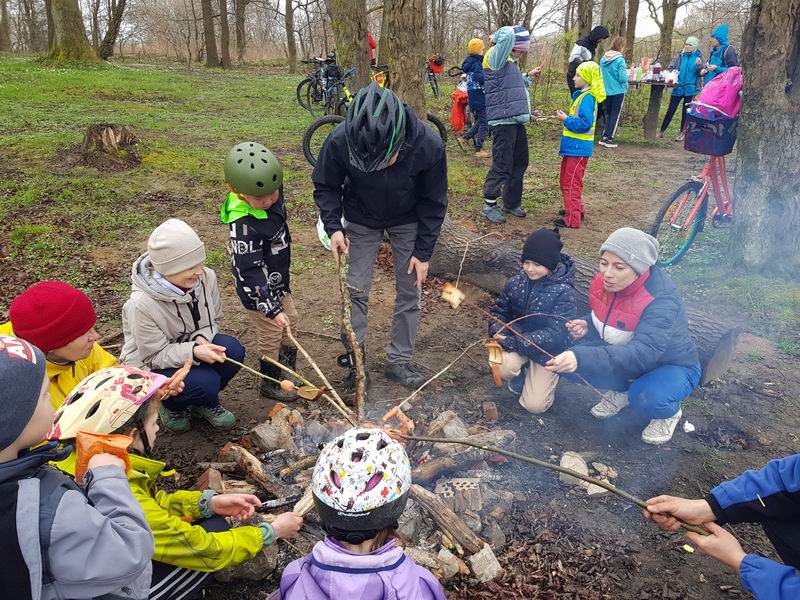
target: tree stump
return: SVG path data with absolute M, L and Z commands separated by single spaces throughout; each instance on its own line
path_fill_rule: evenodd
M 95 124 L 88 126 L 84 134 L 82 145 L 83 160 L 85 164 L 101 169 L 112 170 L 122 170 L 131 168 L 140 164 L 141 160 L 138 150 L 138 138 L 131 127 L 127 125 L 105 124 Z

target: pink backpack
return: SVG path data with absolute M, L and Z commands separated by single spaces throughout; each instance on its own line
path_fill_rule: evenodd
M 688 111 L 691 116 L 710 121 L 715 121 L 721 118 L 733 119 L 738 116 L 741 106 L 741 97 L 740 93 L 743 83 L 742 69 L 738 66 L 733 66 L 723 73 L 715 77 L 704 86 L 698 96 L 692 103 Z

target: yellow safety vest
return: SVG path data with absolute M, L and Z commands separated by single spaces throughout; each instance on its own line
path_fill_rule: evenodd
M 563 130 L 563 136 L 594 142 L 594 137 L 596 118 L 596 110 L 597 106 L 595 106 L 595 117 L 593 120 L 591 128 L 588 132 L 583 133 L 579 133 L 571 131 L 565 126 Z M 581 102 L 586 95 L 590 94 L 590 90 L 586 90 L 579 95 L 573 102 L 569 112 L 569 116 L 573 116 L 577 110 Z

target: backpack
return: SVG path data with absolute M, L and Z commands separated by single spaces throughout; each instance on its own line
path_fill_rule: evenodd
M 704 86 L 699 94 L 688 110 L 689 115 L 711 121 L 723 118 L 731 119 L 737 118 L 741 107 L 741 97 L 740 93 L 743 85 L 743 76 L 741 67 L 735 66 L 715 77 Z

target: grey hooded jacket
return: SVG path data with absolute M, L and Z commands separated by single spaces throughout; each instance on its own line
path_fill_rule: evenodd
M 96 599 L 111 600 L 142 600 L 148 598 L 152 572 L 151 561 L 154 551 L 154 539 L 141 507 L 132 494 L 124 471 L 114 466 L 99 467 L 88 472 L 85 493 L 66 476 L 45 463 L 63 458 L 63 452 L 46 448 L 31 452 L 18 459 L 0 464 L 0 484 L 4 491 L 16 490 L 16 499 L 6 496 L 6 500 L 13 502 L 15 509 L 2 516 L 7 526 L 12 518 L 17 540 L 3 539 L 5 559 L 22 558 L 16 566 L 22 575 L 7 587 L 3 585 L 3 598 L 30 598 L 34 600 Z
M 188 358 L 193 359 L 194 340 L 200 335 L 210 342 L 219 331 L 218 321 L 222 318 L 223 312 L 216 274 L 210 269 L 204 267 L 204 274 L 195 288 L 183 294 L 168 289 L 155 278 L 149 257 L 146 252 L 135 261 L 132 270 L 132 295 L 123 307 L 123 321 L 124 343 L 119 359 L 124 364 L 151 369 L 180 368 Z

